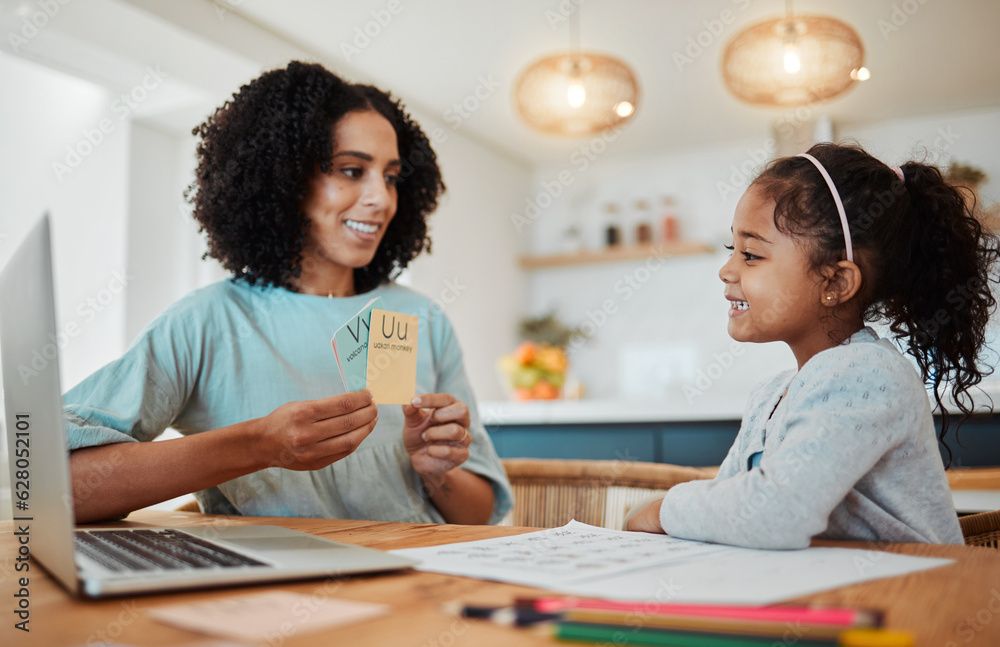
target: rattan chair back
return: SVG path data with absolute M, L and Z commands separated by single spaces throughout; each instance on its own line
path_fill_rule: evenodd
M 717 467 L 688 467 L 676 465 L 617 460 L 505 459 L 503 463 L 514 491 L 515 502 L 513 510 L 503 523 L 507 525 L 539 527 L 545 528 L 563 526 L 572 519 L 593 525 L 620 529 L 625 515 L 629 508 L 639 501 L 657 493 L 664 493 L 676 484 L 692 480 L 714 478 Z

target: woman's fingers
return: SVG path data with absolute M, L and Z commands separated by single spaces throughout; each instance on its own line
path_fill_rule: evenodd
M 432 410 L 432 416 L 431 423 L 456 422 L 468 427 L 470 423 L 470 414 L 467 405 L 450 394 L 446 393 L 433 393 L 431 394 L 423 394 L 414 398 L 412 402 L 414 406 L 404 405 L 404 414 L 408 416 L 416 416 L 417 412 L 423 410 Z
M 308 405 L 309 410 L 308 414 L 312 421 L 318 421 L 331 419 L 350 414 L 374 404 L 372 393 L 366 390 L 327 397 L 323 399 L 306 402 L 302 405 Z
M 449 461 L 458 466 L 468 460 L 470 454 L 467 446 L 458 447 L 448 444 L 431 444 L 426 446 L 425 450 L 428 455 L 437 459 Z
M 423 432 L 423 439 L 428 443 L 438 443 L 447 444 L 458 447 L 468 447 L 471 443 L 472 439 L 466 428 L 456 423 L 449 423 L 430 427 Z
M 347 456 L 354 452 L 375 427 L 377 420 L 373 420 L 361 427 L 316 443 L 314 447 L 316 458 L 323 466 Z
M 439 423 L 456 422 L 468 427 L 470 423 L 470 416 L 469 411 L 466 405 L 459 401 L 455 402 L 442 408 L 437 409 L 433 412 L 432 423 Z
M 445 407 L 459 401 L 452 395 L 447 393 L 428 393 L 415 396 L 411 402 L 414 407 L 425 409 L 435 409 Z
M 364 407 L 338 416 L 319 420 L 313 423 L 313 432 L 315 436 L 315 441 L 318 442 L 336 437 L 362 428 L 378 419 L 378 409 L 376 404 L 373 402 Z

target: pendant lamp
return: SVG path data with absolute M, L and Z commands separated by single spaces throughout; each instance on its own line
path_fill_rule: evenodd
M 521 73 L 514 86 L 514 103 L 519 116 L 532 128 L 548 134 L 571 136 L 584 136 L 598 133 L 623 123 L 631 118 L 637 107 L 639 89 L 635 75 L 628 65 L 617 58 L 592 52 L 581 52 L 576 42 L 577 37 L 579 7 L 570 18 L 571 46 L 569 51 L 545 57 L 534 62 Z
M 793 15 L 791 0 L 786 1 L 786 16 L 754 24 L 735 35 L 726 46 L 722 58 L 722 76 L 729 91 L 744 102 L 762 106 L 797 106 L 826 101 L 843 93 L 870 76 L 864 65 L 864 47 L 856 31 L 844 22 L 828 16 Z

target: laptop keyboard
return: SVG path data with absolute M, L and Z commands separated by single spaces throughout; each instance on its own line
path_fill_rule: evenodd
M 79 531 L 74 532 L 75 546 L 78 551 L 109 569 L 117 572 L 196 569 L 226 567 L 267 566 L 265 564 L 217 545 L 174 529 L 151 530 L 139 529 L 133 530 Z

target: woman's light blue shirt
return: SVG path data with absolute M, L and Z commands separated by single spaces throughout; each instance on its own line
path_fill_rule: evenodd
M 345 392 L 331 344 L 334 332 L 376 295 L 381 297 L 384 309 L 418 315 L 417 393 L 448 392 L 469 406 L 473 441 L 465 468 L 491 482 L 495 499 L 490 523 L 497 523 L 512 506 L 512 488 L 482 423 L 463 366 L 462 354 L 448 318 L 431 300 L 391 282 L 365 294 L 342 298 L 319 297 L 227 279 L 191 293 L 170 307 L 145 330 L 122 357 L 100 369 L 64 395 L 70 449 L 127 441 L 150 441 L 170 426 L 186 436 L 265 416 L 286 402 L 319 399 Z M 314 472 L 271 467 L 195 493 L 205 513 L 364 519 L 413 522 L 444 522 L 430 500 L 402 444 L 403 417 L 400 405 L 379 405 L 379 424 L 352 455 Z

